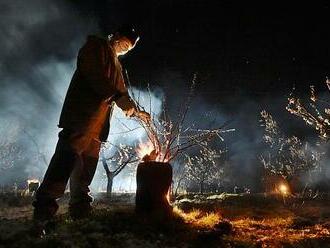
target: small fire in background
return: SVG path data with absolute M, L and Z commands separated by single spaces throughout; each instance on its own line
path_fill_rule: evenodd
M 277 187 L 276 191 L 281 195 L 284 203 L 286 203 L 286 199 L 290 194 L 290 190 L 289 185 L 285 182 L 281 182 L 283 183 L 280 183 Z
M 286 184 L 282 183 L 278 186 L 278 188 L 279 192 L 283 195 L 288 195 L 290 192 L 289 188 Z
M 29 179 L 27 180 L 28 192 L 31 193 L 35 193 L 38 188 L 40 185 L 40 181 L 37 179 Z

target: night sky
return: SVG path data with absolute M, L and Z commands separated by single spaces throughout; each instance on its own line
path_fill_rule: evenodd
M 171 0 L 139 1 L 98 1 L 98 4 L 88 4 L 88 1 L 71 1 L 85 15 L 95 15 L 101 28 L 105 32 L 110 32 L 122 23 L 133 23 L 141 33 L 141 42 L 134 53 L 127 60 L 127 65 L 138 80 L 155 79 L 165 69 L 176 71 L 189 78 L 193 72 L 199 72 L 208 87 L 204 88 L 203 93 L 215 95 L 225 95 L 231 92 L 243 91 L 253 95 L 264 94 L 284 93 L 291 90 L 293 84 L 303 88 L 311 84 L 322 85 L 329 72 L 329 4 L 316 2 L 312 4 L 279 4 L 230 1 L 185 0 L 175 1 Z
M 43 134 L 41 145 L 47 145 L 47 135 L 55 136 L 57 122 L 64 95 L 73 71 L 77 53 L 88 34 L 109 34 L 124 24 L 133 24 L 141 35 L 141 39 L 136 48 L 122 59 L 123 66 L 128 70 L 132 85 L 143 89 L 149 84 L 152 89 L 157 89 L 165 94 L 170 108 L 174 110 L 180 106 L 190 84 L 194 73 L 198 74 L 198 83 L 193 108 L 188 120 L 192 122 L 201 119 L 205 115 L 216 117 L 219 124 L 232 118 L 231 127 L 238 129 L 226 139 L 230 158 L 235 166 L 242 174 L 248 185 L 258 176 L 255 172 L 258 151 L 262 137 L 262 130 L 259 126 L 259 113 L 263 108 L 272 113 L 285 132 L 303 137 L 316 137 L 315 133 L 299 120 L 287 113 L 285 109 L 287 98 L 294 86 L 299 95 L 308 95 L 309 85 L 313 84 L 321 92 L 326 91 L 324 83 L 330 72 L 329 3 L 313 2 L 308 4 L 298 3 L 292 5 L 266 2 L 238 1 L 182 0 L 152 0 L 134 1 L 120 0 L 98 1 L 76 0 L 48 1 L 34 0 L 28 3 L 21 0 L 13 2 L 0 1 L 0 29 L 2 33 L 0 40 L 0 124 L 15 117 L 35 134 Z

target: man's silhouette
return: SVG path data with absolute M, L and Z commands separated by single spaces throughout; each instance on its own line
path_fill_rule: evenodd
M 60 117 L 59 127 L 64 129 L 59 133 L 59 138 L 56 149 L 45 175 L 42 183 L 37 191 L 34 205 L 34 221 L 42 226 L 54 217 L 58 207 L 56 199 L 63 196 L 68 180 L 70 179 L 70 189 L 71 197 L 69 205 L 69 213 L 73 219 L 87 217 L 91 211 L 90 203 L 92 199 L 89 195 L 89 186 L 96 170 L 101 142 L 106 140 L 109 132 L 109 121 L 114 103 L 124 111 L 127 116 L 139 118 L 147 122 L 151 119 L 147 112 L 140 111 L 130 97 L 124 82 L 121 65 L 117 57 L 124 54 L 135 46 L 139 38 L 131 27 L 117 31 L 114 35 L 103 38 L 89 35 L 86 42 L 80 50 L 77 61 L 77 67 L 70 84 Z

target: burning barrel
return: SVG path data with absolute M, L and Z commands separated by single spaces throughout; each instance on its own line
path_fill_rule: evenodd
M 171 214 L 172 208 L 168 200 L 168 195 L 170 188 L 172 180 L 172 166 L 168 163 L 152 161 L 146 161 L 139 164 L 137 170 L 137 180 L 136 203 L 136 213 L 139 214 L 148 214 L 146 215 L 154 214 L 162 216 L 167 216 Z
M 29 179 L 31 180 L 27 180 L 27 184 L 28 190 L 29 193 L 34 194 L 36 192 L 40 185 L 40 181 L 36 179 Z

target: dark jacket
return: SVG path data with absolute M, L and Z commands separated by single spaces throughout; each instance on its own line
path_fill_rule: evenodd
M 123 78 L 121 65 L 108 40 L 94 36 L 88 36 L 87 41 L 84 46 L 80 49 L 77 61 L 77 68 L 74 74 L 67 92 L 59 121 L 59 127 L 71 130 L 98 135 L 103 132 L 101 140 L 105 140 L 108 134 L 109 126 L 109 119 L 112 108 L 112 103 L 119 100 L 130 101 Z M 127 107 L 132 105 L 124 104 L 121 108 L 125 111 Z

